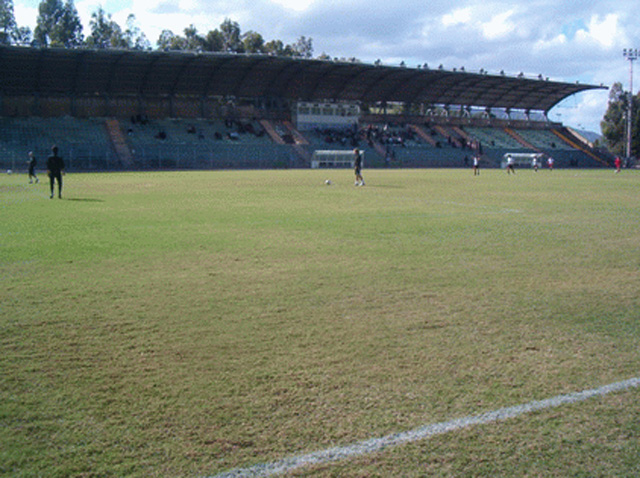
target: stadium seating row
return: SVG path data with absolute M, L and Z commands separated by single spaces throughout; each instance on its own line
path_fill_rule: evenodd
M 467 167 L 480 146 L 486 167 L 499 167 L 501 156 L 507 152 L 542 152 L 554 156 L 557 167 L 581 166 L 599 168 L 602 164 L 570 145 L 549 129 L 531 128 L 514 131 L 484 127 L 446 128 L 429 124 L 418 125 L 370 123 L 344 129 L 318 129 L 299 133 L 283 123 L 260 122 L 256 120 L 199 120 L 175 119 L 151 120 L 136 118 L 118 120 L 99 118 L 82 119 L 69 117 L 47 118 L 0 118 L 0 164 L 3 169 L 24 170 L 28 151 L 34 151 L 38 158 L 46 157 L 52 145 L 57 143 L 70 169 L 83 170 L 155 169 L 300 168 L 308 167 L 312 151 L 320 149 L 351 149 L 355 147 L 370 151 L 366 156 L 367 167 Z M 110 129 L 115 127 L 123 145 L 117 146 Z M 123 158 L 122 147 L 127 148 L 127 159 Z

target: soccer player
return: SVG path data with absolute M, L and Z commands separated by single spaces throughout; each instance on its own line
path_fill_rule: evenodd
M 534 157 L 532 161 L 532 166 L 535 172 L 537 173 L 538 169 L 538 158 L 536 157 Z
M 479 165 L 480 159 L 478 155 L 474 155 L 473 160 L 473 168 L 474 176 L 480 174 L 480 169 Z
M 29 156 L 29 160 L 27 161 L 28 165 L 28 169 L 29 183 L 32 184 L 34 179 L 36 183 L 40 182 L 35 173 L 35 167 L 37 163 L 37 161 L 32 151 L 29 151 L 28 156 Z
M 512 174 L 510 173 L 516 174 L 514 166 L 514 161 L 511 155 L 508 155 L 507 158 L 507 167 L 506 167 L 508 175 L 509 174 Z
M 355 147 L 354 152 L 355 157 L 354 162 L 355 182 L 355 186 L 364 186 L 365 184 L 363 177 L 361 173 L 362 163 L 362 155 L 360 151 Z
M 621 169 L 622 162 L 619 156 L 616 156 L 615 160 L 614 162 L 616 171 L 614 172 L 618 173 L 622 170 Z
M 51 193 L 50 198 L 54 198 L 54 184 L 57 179 L 58 185 L 58 197 L 62 198 L 61 194 L 62 188 L 62 175 L 64 175 L 64 171 L 65 167 L 64 162 L 62 158 L 58 156 L 58 147 L 53 145 L 52 150 L 52 155 L 48 158 L 47 163 L 47 170 L 50 181 L 50 189 Z

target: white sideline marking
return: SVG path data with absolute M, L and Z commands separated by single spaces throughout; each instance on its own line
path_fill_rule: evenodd
M 348 458 L 361 456 L 404 444 L 419 441 L 435 435 L 443 434 L 476 425 L 486 424 L 513 418 L 536 411 L 584 401 L 591 398 L 625 390 L 635 387 L 640 387 L 640 378 L 635 378 L 615 383 L 598 388 L 558 396 L 548 399 L 505 408 L 479 415 L 466 417 L 424 426 L 405 432 L 392 434 L 355 443 L 351 445 L 336 447 L 307 454 L 292 456 L 275 462 L 260 464 L 245 468 L 241 468 L 218 474 L 208 478 L 260 478 L 285 473 L 304 466 L 330 463 Z

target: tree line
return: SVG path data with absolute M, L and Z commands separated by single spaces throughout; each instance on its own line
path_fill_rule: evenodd
M 123 28 L 100 6 L 91 16 L 88 36 L 84 36 L 84 29 L 73 0 L 42 0 L 38 7 L 38 15 L 35 29 L 18 25 L 15 19 L 13 0 L 0 0 L 0 45 L 15 45 L 43 47 L 148 50 L 152 49 L 152 44 L 139 27 L 133 14 L 129 15 Z M 311 58 L 313 54 L 313 39 L 302 36 L 292 44 L 286 44 L 280 40 L 266 41 L 260 33 L 254 31 L 242 32 L 239 23 L 226 18 L 219 27 L 201 35 L 193 24 L 185 28 L 183 35 L 175 34 L 170 30 L 163 30 L 156 42 L 156 49 L 163 50 L 245 53 L 261 53 L 300 58 Z M 328 59 L 327 55 L 323 54 L 319 58 Z
M 623 87 L 621 83 L 616 83 L 610 88 L 608 108 L 601 123 L 601 128 L 603 136 L 610 150 L 616 155 L 623 156 L 626 154 L 627 135 L 627 119 L 629 108 L 629 101 L 631 101 L 631 156 L 638 158 L 640 155 L 640 94 L 635 96 L 629 94 Z

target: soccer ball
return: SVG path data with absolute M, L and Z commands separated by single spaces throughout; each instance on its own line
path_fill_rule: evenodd
M 7 172 L 8 175 L 11 175 L 12 174 L 12 170 L 10 169 L 8 169 Z
M 329 186 L 330 185 L 332 184 L 332 181 L 328 179 L 326 180 L 325 181 L 325 185 Z

